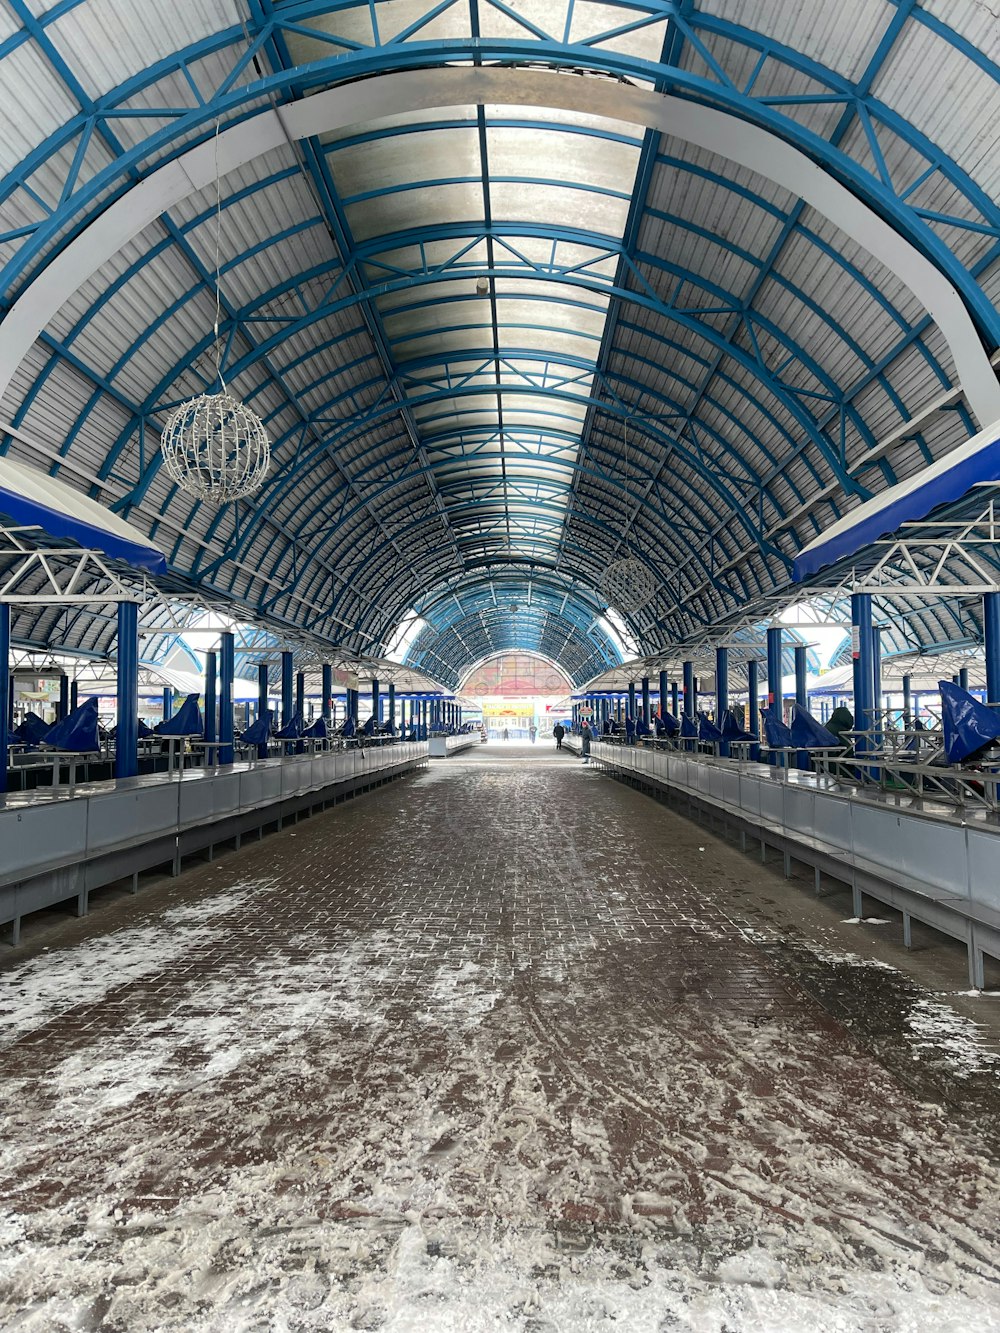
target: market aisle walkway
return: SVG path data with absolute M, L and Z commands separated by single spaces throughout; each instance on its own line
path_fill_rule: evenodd
M 547 744 L 529 750 L 475 751 L 65 927 L 56 946 L 0 971 L 0 1069 L 6 1113 L 0 1152 L 0 1326 L 22 1330 L 379 1330 L 665 1333 L 669 1330 L 1000 1329 L 1000 1178 L 944 1112 L 889 1074 L 779 967 L 744 910 L 753 863 Z

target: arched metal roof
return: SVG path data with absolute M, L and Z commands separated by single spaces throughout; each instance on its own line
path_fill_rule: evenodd
M 806 8 L 795 0 L 392 0 L 183 0 L 157 7 L 131 0 L 0 0 L 0 422 L 0 447 L 87 492 L 153 537 L 169 554 L 171 589 L 239 601 L 256 621 L 378 655 L 411 607 L 427 621 L 409 660 L 449 683 L 474 659 L 505 647 L 542 651 L 580 682 L 618 663 L 622 651 L 600 625 L 599 575 L 626 551 L 648 564 L 658 592 L 628 626 L 644 655 L 665 654 L 717 624 L 765 614 L 801 545 L 866 495 L 908 475 L 1000 413 L 1000 394 L 989 360 L 1000 342 L 1000 24 L 976 0 L 859 0 Z M 222 331 L 226 382 L 264 417 L 275 446 L 273 471 L 256 502 L 215 509 L 179 494 L 160 468 L 157 437 L 169 407 L 213 383 L 216 174 L 221 178 Z M 14 625 L 20 639 L 85 646 L 96 631 L 83 615 Z M 934 643 L 948 608 L 912 616 L 899 649 Z

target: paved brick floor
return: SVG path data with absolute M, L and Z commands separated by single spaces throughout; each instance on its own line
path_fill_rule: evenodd
M 857 1032 L 801 988 L 776 930 L 752 910 L 762 873 L 749 859 L 566 755 L 541 747 L 477 750 L 63 927 L 57 939 L 10 956 L 0 976 L 0 1074 L 7 1117 L 0 1143 L 0 1327 L 37 1330 L 308 1330 L 316 1329 L 590 1331 L 1000 1329 L 1000 1178 L 974 1129 L 899 1067 L 900 1054 L 981 1089 L 997 1082 L 993 1053 L 966 1021 L 929 996 L 915 994 L 923 1019 L 893 1042 L 895 1066 L 876 1058 L 860 1038 L 872 970 L 850 959 L 820 958 L 856 998 Z

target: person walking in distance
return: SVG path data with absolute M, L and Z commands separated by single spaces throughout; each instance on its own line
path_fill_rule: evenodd
M 537 733 L 537 729 L 533 722 L 529 728 L 529 734 L 531 743 L 534 744 L 536 739 Z
M 581 730 L 581 749 L 584 764 L 589 764 L 592 736 L 592 732 L 588 721 L 584 720 Z
M 557 751 L 562 749 L 562 743 L 565 733 L 565 729 L 561 723 L 557 722 L 553 728 L 553 735 L 555 739 Z

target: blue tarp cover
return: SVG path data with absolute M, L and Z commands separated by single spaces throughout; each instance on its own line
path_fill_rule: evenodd
M 304 731 L 303 717 L 300 712 L 296 711 L 286 725 L 279 730 L 275 732 L 275 738 L 281 740 L 296 740 L 302 738 Z
M 100 750 L 98 711 L 98 700 L 94 698 L 87 700 L 50 729 L 45 738 L 44 744 L 56 750 L 73 753 L 92 753 Z
M 989 708 L 979 702 L 965 690 L 949 681 L 939 681 L 942 704 L 942 715 L 946 760 L 950 763 L 959 763 L 969 758 L 988 744 L 1000 737 L 1000 711 Z
M 764 711 L 763 716 L 766 742 L 769 747 L 774 749 L 787 748 L 796 748 L 789 727 L 784 724 L 773 706 Z
M 720 726 L 721 738 L 725 741 L 746 741 L 756 739 L 741 727 L 734 713 L 728 709 L 723 712 Z
M 184 702 L 174 715 L 158 724 L 154 729 L 155 734 L 166 737 L 199 736 L 204 734 L 204 724 L 198 704 L 199 695 L 195 693 L 187 696 Z
M 702 742 L 715 743 L 722 741 L 724 739 L 721 731 L 706 715 L 701 715 L 699 722 L 699 738 Z
M 667 712 L 662 715 L 662 721 L 666 731 L 666 735 L 671 738 L 677 736 L 680 730 L 680 722 L 678 718 L 671 713 Z
M 801 749 L 843 747 L 843 742 L 819 722 L 805 707 L 797 703 L 792 706 L 790 731 L 791 743 Z
M 356 733 L 356 724 L 352 718 L 348 718 L 343 725 L 341 735 L 346 738 L 354 737 Z
M 272 710 L 265 709 L 255 721 L 241 735 L 241 743 L 251 745 L 265 745 L 271 736 Z
M 680 736 L 684 739 L 698 739 L 698 728 L 694 720 L 685 714 L 681 716 L 680 725 Z
M 42 718 L 32 712 L 28 712 L 21 723 L 12 733 L 12 738 L 26 745 L 36 745 L 45 740 L 50 729 L 50 724 L 46 723 Z
M 308 727 L 303 732 L 304 738 L 319 739 L 325 739 L 328 735 L 328 730 L 326 722 L 322 715 L 320 716 Z

